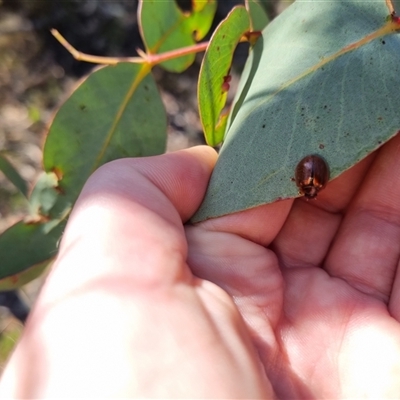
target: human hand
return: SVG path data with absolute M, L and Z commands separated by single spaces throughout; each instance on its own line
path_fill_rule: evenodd
M 329 184 L 316 201 L 287 200 L 191 226 L 183 226 L 200 204 L 216 157 L 211 149 L 197 148 L 153 158 L 117 161 L 100 168 L 88 182 L 77 203 L 62 242 L 59 256 L 26 327 L 25 333 L 3 376 L 0 397 L 105 397 L 110 397 L 291 398 L 397 397 L 399 392 L 400 342 L 399 282 L 395 280 L 398 257 L 398 188 L 393 180 L 400 168 L 398 153 L 399 138 L 395 139 L 382 148 L 374 160 L 373 155 Z

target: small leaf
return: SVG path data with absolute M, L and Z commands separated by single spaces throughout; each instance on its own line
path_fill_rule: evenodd
M 216 166 L 213 172 L 203 204 L 193 219 L 195 222 L 247 209 L 278 200 L 298 196 L 298 189 L 292 179 L 297 163 L 306 155 L 319 154 L 328 162 L 331 178 L 335 178 L 394 136 L 400 130 L 400 97 L 397 90 L 400 85 L 400 24 L 392 20 L 385 0 L 375 2 L 298 0 L 267 26 L 253 50 L 241 80 L 241 91 L 232 110 L 229 129 Z
M 28 187 L 27 183 L 21 176 L 18 172 L 8 160 L 1 152 L 0 155 L 0 169 L 11 183 L 26 197 L 28 192 Z
M 60 218 L 75 201 L 88 177 L 101 165 L 116 158 L 149 156 L 163 153 L 165 149 L 166 135 L 166 117 L 165 110 L 153 77 L 147 73 L 143 66 L 129 63 L 121 63 L 114 66 L 104 67 L 91 74 L 76 90 L 58 111 L 51 126 L 44 148 L 44 168 L 49 173 L 54 173 L 59 180 L 57 189 L 60 193 L 52 210 L 53 219 L 57 214 Z
M 22 221 L 12 226 L 0 235 L 0 279 L 15 276 L 24 272 L 33 267 L 40 265 L 52 259 L 57 254 L 57 245 L 60 237 L 65 227 L 66 221 L 56 221 L 54 220 L 46 223 L 26 223 Z M 34 271 L 33 269 L 31 276 L 35 276 Z M 18 277 L 18 280 L 23 278 Z
M 202 39 L 208 32 L 211 26 L 217 5 L 215 0 L 194 0 L 192 3 L 192 13 L 184 13 L 177 5 L 175 1 L 142 0 L 139 5 L 139 20 L 141 35 L 147 51 L 150 54 L 157 54 L 194 45 L 198 41 Z M 192 64 L 195 59 L 195 53 L 194 53 L 170 60 L 160 64 L 165 69 L 172 72 L 182 72 Z
M 224 132 L 215 129 L 219 123 L 220 115 L 226 103 L 227 92 L 229 88 L 229 73 L 232 61 L 234 51 L 241 38 L 250 28 L 250 22 L 248 13 L 244 7 L 239 6 L 234 8 L 220 24 L 215 31 L 211 39 L 203 60 L 200 73 L 198 87 L 198 98 L 200 117 L 203 127 L 206 140 L 210 146 L 216 146 L 222 141 Z
M 269 22 L 269 18 L 263 7 L 258 0 L 245 0 L 245 4 L 250 16 L 251 22 L 251 31 L 261 31 L 267 26 Z
M 58 183 L 58 179 L 55 173 L 42 173 L 39 178 L 31 194 L 29 199 L 30 207 L 30 213 L 33 218 L 38 218 L 38 219 L 42 216 L 49 216 L 50 211 L 55 204 L 57 200 L 59 194 L 56 190 Z

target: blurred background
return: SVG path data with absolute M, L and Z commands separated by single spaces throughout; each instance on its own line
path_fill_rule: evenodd
M 58 43 L 49 30 L 55 27 L 77 50 L 90 54 L 106 56 L 135 56 L 137 48 L 143 48 L 138 29 L 136 14 L 138 4 L 136 0 L 0 0 L 0 150 L 32 187 L 42 169 L 41 162 L 43 144 L 47 129 L 56 110 L 75 88 L 79 80 L 88 75 L 95 65 L 77 61 Z M 198 118 L 196 85 L 202 54 L 198 54 L 195 64 L 182 74 L 168 73 L 157 67 L 154 72 L 168 116 L 168 129 L 167 152 L 204 143 L 201 125 Z M 0 292 L 0 374 L 9 353 L 20 334 L 32 303 L 36 297 L 43 279 L 38 279 L 17 292 Z M 0 233 L 22 218 L 26 212 L 26 205 L 23 198 L 0 171 Z M 242 44 L 237 50 L 232 71 L 231 93 L 232 97 L 247 56 L 248 48 Z M 220 0 L 212 31 L 234 6 L 243 2 L 231 0 Z M 289 5 L 292 1 L 274 0 L 264 0 L 264 5 L 271 19 Z M 184 10 L 190 10 L 191 0 L 178 0 L 178 4 Z

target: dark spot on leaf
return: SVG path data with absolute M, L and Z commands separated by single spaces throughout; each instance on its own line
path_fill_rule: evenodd
M 382 44 L 384 45 L 386 43 L 385 40 L 382 40 Z
M 321 143 L 320 145 L 319 143 L 319 147 L 321 150 L 324 149 L 325 146 Z
M 378 141 L 379 146 L 382 142 L 383 141 Z
M 384 119 L 381 117 L 376 118 L 380 121 L 382 121 Z
M 322 108 L 327 109 L 327 105 L 323 105 L 325 106 Z
M 79 107 L 81 111 L 82 109 L 82 111 L 86 110 L 87 106 L 84 104 L 80 104 Z
M 295 182 L 295 178 L 293 177 L 291 177 L 291 181 L 294 182 Z
M 59 194 L 65 194 L 64 190 L 62 189 L 58 186 L 54 188 Z
M 262 128 L 265 128 L 266 125 L 264 124 L 263 123 Z

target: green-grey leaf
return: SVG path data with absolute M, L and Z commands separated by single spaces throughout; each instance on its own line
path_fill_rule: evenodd
M 47 260 L 42 263 L 37 264 L 19 273 L 5 277 L 0 279 L 0 291 L 5 291 L 14 290 L 23 286 L 35 279 L 39 277 L 45 270 L 51 262 L 51 260 Z
M 229 129 L 203 203 L 193 220 L 195 222 L 235 212 L 278 200 L 298 196 L 298 189 L 292 179 L 296 165 L 307 154 L 320 154 L 328 161 L 332 179 L 349 168 L 396 134 L 400 127 L 400 97 L 398 93 L 400 82 L 400 37 L 396 30 L 400 27 L 391 21 L 386 1 L 360 2 L 356 0 L 340 1 L 298 0 L 267 26 L 252 52 L 241 82 L 241 90 L 232 111 Z
M 47 172 L 53 172 L 60 178 L 58 189 L 61 194 L 58 198 L 55 207 L 59 210 L 52 217 L 59 217 L 73 204 L 90 174 L 101 165 L 116 158 L 146 156 L 164 153 L 166 138 L 166 113 L 153 77 L 144 71 L 142 66 L 129 63 L 121 63 L 114 66 L 109 66 L 95 71 L 80 85 L 59 110 L 51 126 L 44 148 L 44 165 Z
M 58 182 L 57 176 L 53 173 L 45 173 L 43 172 L 40 176 L 31 194 L 29 199 L 30 211 L 31 216 L 34 217 L 40 218 L 40 216 L 48 216 L 52 208 L 56 202 L 59 195 L 56 189 Z
M 54 220 L 46 223 L 27 223 L 22 221 L 12 226 L 0 235 L 0 279 L 19 274 L 37 265 L 41 265 L 55 256 L 57 252 L 57 244 L 65 226 L 66 221 L 56 221 Z
M 251 21 L 252 30 L 259 31 L 265 28 L 269 22 L 269 19 L 267 14 L 264 8 L 258 0 L 246 0 L 246 7 L 248 10 L 250 15 Z
M 14 167 L 2 153 L 0 153 L 0 169 L 8 179 L 25 197 L 27 197 L 28 187 L 27 182 L 25 181 Z
M 191 12 L 183 12 L 174 0 L 165 1 L 151 0 L 141 0 L 139 10 L 139 23 L 141 33 L 147 52 L 151 54 L 158 54 L 193 45 L 204 37 L 210 29 L 215 12 L 217 4 L 215 0 L 192 0 L 192 8 Z M 171 59 L 160 64 L 164 68 L 172 72 L 182 72 L 192 64 L 195 59 L 195 52 L 180 57 Z

